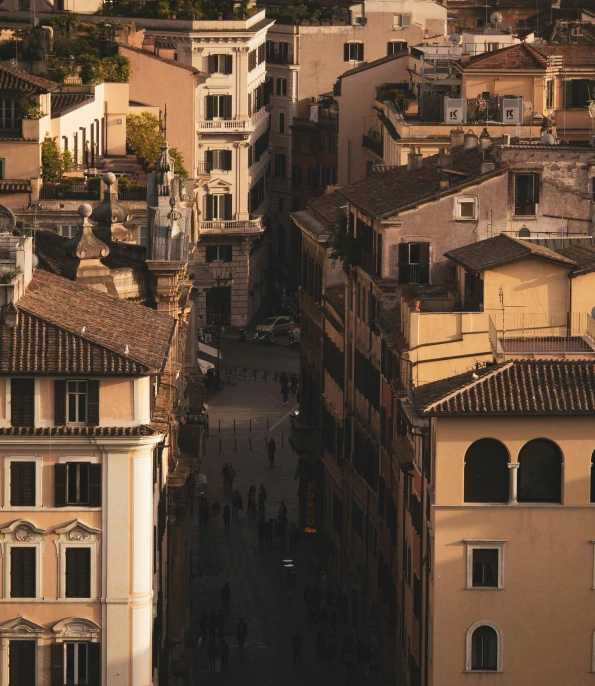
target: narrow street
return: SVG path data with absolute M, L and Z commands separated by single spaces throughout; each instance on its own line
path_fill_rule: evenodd
M 206 686 L 213 684 L 237 684 L 243 686 L 292 686 L 307 683 L 311 686 L 327 685 L 330 681 L 337 686 L 378 683 L 372 678 L 344 667 L 340 659 L 342 626 L 337 632 L 338 652 L 333 662 L 315 657 L 315 635 L 326 623 L 308 625 L 306 609 L 303 601 L 304 585 L 314 583 L 311 574 L 312 542 L 302 537 L 295 560 L 297 581 L 295 587 L 287 584 L 283 562 L 290 557 L 288 545 L 275 548 L 259 547 L 257 533 L 257 515 L 246 515 L 248 487 L 263 484 L 267 492 L 266 518 L 276 517 L 282 499 L 288 507 L 288 524 L 298 523 L 298 482 L 295 478 L 297 458 L 288 443 L 290 427 L 288 415 L 297 406 L 296 397 L 290 395 L 288 405 L 283 404 L 279 383 L 240 380 L 228 385 L 208 402 L 210 433 L 201 470 L 209 482 L 205 488 L 211 506 L 216 499 L 222 507 L 227 503 L 231 506 L 231 493 L 223 490 L 221 474 L 224 462 L 233 464 L 236 472 L 233 489 L 240 488 L 245 510 L 232 517 L 230 530 L 225 532 L 222 514 L 210 517 L 207 527 L 201 525 L 200 538 L 201 575 L 200 580 L 200 611 L 221 608 L 220 590 L 226 580 L 231 585 L 231 609 L 226 617 L 225 639 L 230 647 L 229 666 L 226 673 L 220 673 L 220 659 L 217 659 L 217 673 L 210 672 L 205 644 L 196 650 L 194 683 Z M 258 367 L 284 371 L 289 375 L 298 371 L 298 352 L 283 348 L 243 345 L 226 340 L 222 348 L 224 356 L 242 365 L 243 348 L 247 349 L 251 364 L 259 360 Z M 248 635 L 243 656 L 239 653 L 235 630 L 238 619 L 243 616 L 247 621 Z M 292 639 L 298 627 L 304 638 L 301 665 L 293 667 Z M 277 448 L 274 468 L 269 466 L 264 442 L 271 437 L 275 439 Z

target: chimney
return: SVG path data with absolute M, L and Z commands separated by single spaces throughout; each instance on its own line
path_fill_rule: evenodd
M 476 134 L 470 129 L 464 136 L 464 142 L 463 146 L 465 151 L 476 149 L 478 146 L 478 138 Z
M 510 134 L 508 134 L 504 133 L 503 135 L 502 133 L 502 140 L 501 144 L 504 145 L 510 145 Z
M 479 142 L 480 150 L 484 151 L 488 149 L 491 145 L 492 141 L 490 136 L 486 128 L 484 128 L 480 136 Z
M 481 174 L 485 174 L 491 172 L 495 170 L 495 163 L 492 161 L 483 161 L 481 167 Z
M 412 171 L 416 170 L 421 169 L 423 164 L 422 159 L 421 149 L 419 148 L 417 153 L 414 147 L 412 147 L 408 155 L 408 164 L 407 162 L 408 171 Z
M 464 142 L 464 133 L 462 127 L 460 124 L 457 128 L 450 131 L 451 148 L 459 147 L 463 146 Z
M 445 148 L 440 148 L 438 153 L 437 166 L 439 169 L 452 166 L 452 156 L 449 151 L 447 152 Z

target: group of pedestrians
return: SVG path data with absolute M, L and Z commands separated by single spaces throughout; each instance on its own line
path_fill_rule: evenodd
M 281 395 L 282 395 L 284 404 L 288 403 L 289 394 L 298 396 L 297 398 L 299 402 L 299 380 L 296 374 L 293 374 L 290 380 L 287 375 L 284 371 L 280 376 L 279 380 L 281 387 Z
M 225 463 L 222 469 L 223 489 L 229 491 L 233 491 L 233 481 L 236 475 L 236 472 L 232 464 Z

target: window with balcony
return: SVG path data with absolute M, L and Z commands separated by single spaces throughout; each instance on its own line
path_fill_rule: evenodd
M 82 641 L 73 642 L 69 641 L 59 646 L 59 650 L 63 650 L 63 672 L 64 684 L 76 686 L 91 686 L 91 684 L 99 683 L 97 671 L 99 667 L 99 653 L 100 645 Z
M 285 78 L 277 78 L 277 96 L 287 96 L 287 79 Z
M 412 14 L 393 14 L 393 28 L 397 28 L 402 29 L 411 27 L 412 18 Z
M 223 171 L 230 171 L 232 168 L 232 150 L 211 150 L 206 152 L 205 156 L 206 170 L 208 173 L 214 170 Z
M 232 117 L 232 95 L 208 95 L 205 99 L 205 104 L 206 120 L 230 120 Z
M 430 243 L 400 243 L 398 253 L 398 283 L 403 284 L 417 283 L 422 284 L 429 283 L 430 249 Z
M 344 44 L 344 61 L 364 61 L 364 44 L 359 42 L 350 42 Z
M 232 198 L 231 194 L 215 194 L 205 196 L 206 208 L 206 221 L 215 221 L 213 220 L 227 221 L 232 219 Z
M 220 54 L 208 55 L 208 68 L 209 74 L 223 74 L 227 75 L 232 73 L 233 58 L 232 55 Z
M 515 216 L 534 216 L 539 202 L 540 178 L 539 174 L 527 173 L 516 173 L 514 177 L 515 209 Z

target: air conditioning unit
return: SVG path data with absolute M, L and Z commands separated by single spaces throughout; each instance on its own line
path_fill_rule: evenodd
M 503 96 L 499 96 L 499 119 L 501 123 L 515 125 L 522 124 L 523 120 L 523 100 L 521 96 L 505 95 Z
M 454 98 L 446 96 L 444 98 L 444 123 L 447 124 L 457 125 L 466 123 L 467 107 L 467 98 Z

